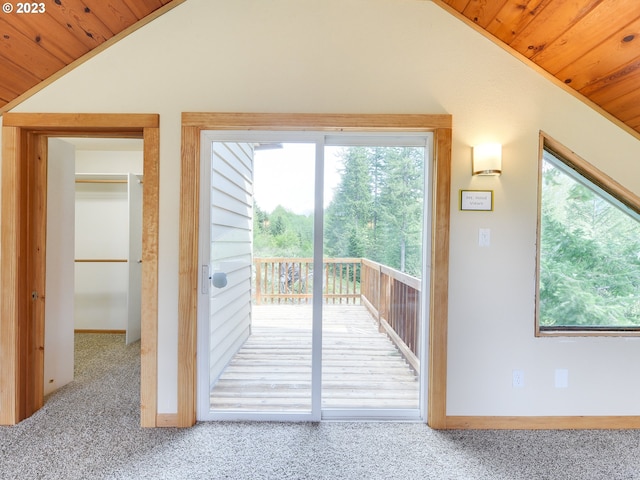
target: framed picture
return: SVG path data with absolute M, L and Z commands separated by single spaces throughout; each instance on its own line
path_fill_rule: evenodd
M 493 190 L 460 190 L 460 210 L 465 211 L 493 211 Z

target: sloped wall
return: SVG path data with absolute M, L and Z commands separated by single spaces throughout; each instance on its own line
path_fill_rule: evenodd
M 174 413 L 177 406 L 177 326 L 180 115 L 184 111 L 388 113 L 452 113 L 454 124 L 451 236 L 448 402 L 449 415 L 640 415 L 640 385 L 634 368 L 640 361 L 639 340 L 618 338 L 534 338 L 534 289 L 538 134 L 541 129 L 634 191 L 640 193 L 640 143 L 570 95 L 562 91 L 431 2 L 422 0 L 325 0 L 317 3 L 294 0 L 189 0 L 63 77 L 15 109 L 24 112 L 140 112 L 161 114 L 160 227 L 159 412 Z M 498 178 L 471 178 L 471 144 L 494 140 L 504 145 L 503 175 Z M 459 212 L 457 197 L 459 189 L 494 189 L 494 212 Z M 553 387 L 554 368 L 568 368 L 570 388 L 558 390 Z M 511 388 L 511 371 L 515 368 L 525 371 L 525 388 Z M 491 228 L 491 247 L 478 248 L 478 228 Z

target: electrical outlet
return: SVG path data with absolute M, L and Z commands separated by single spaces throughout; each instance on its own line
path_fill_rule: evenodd
M 515 388 L 523 388 L 524 386 L 524 372 L 521 370 L 513 370 L 512 373 L 512 386 Z

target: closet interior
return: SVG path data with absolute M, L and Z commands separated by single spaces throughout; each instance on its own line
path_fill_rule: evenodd
M 143 143 L 140 139 L 80 138 L 50 138 L 48 147 L 47 204 L 45 335 L 45 395 L 73 380 L 73 346 L 75 333 L 109 333 L 123 334 L 127 345 L 140 339 L 141 303 L 142 239 Z

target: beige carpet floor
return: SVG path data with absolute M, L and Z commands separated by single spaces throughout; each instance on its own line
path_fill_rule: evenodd
M 139 424 L 139 344 L 126 347 L 121 336 L 82 334 L 76 338 L 76 380 L 48 397 L 44 408 L 15 427 L 0 427 L 0 479 L 383 479 L 434 479 L 511 480 L 560 479 L 593 480 L 640 479 L 640 431 L 435 431 L 419 423 L 344 423 L 338 422 L 289 424 L 285 423 L 201 423 L 190 429 L 140 429 Z

